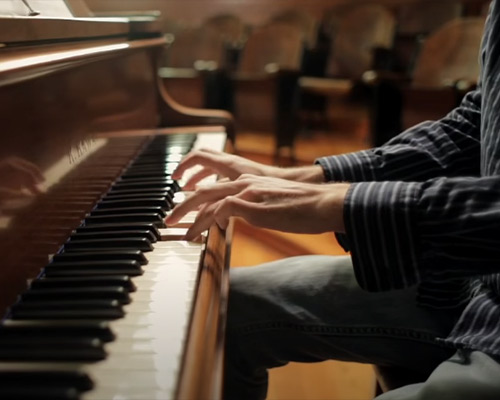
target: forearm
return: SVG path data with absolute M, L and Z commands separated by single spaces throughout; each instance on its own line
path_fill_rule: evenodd
M 313 165 L 309 166 L 298 167 L 288 168 L 280 168 L 276 177 L 283 179 L 291 180 L 298 182 L 317 183 L 321 183 L 325 182 L 325 178 L 323 168 L 319 165 Z

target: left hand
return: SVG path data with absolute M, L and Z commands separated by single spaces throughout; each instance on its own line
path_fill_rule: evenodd
M 186 235 L 185 240 L 193 240 L 216 222 L 223 230 L 227 227 L 230 217 L 235 216 L 242 217 L 254 226 L 295 233 L 321 233 L 329 231 L 343 232 L 343 201 L 350 184 L 341 183 L 333 184 L 316 184 L 297 182 L 276 178 L 244 174 L 234 181 L 225 181 L 201 188 L 196 191 L 182 203 L 178 205 L 166 219 L 167 225 L 175 225 L 187 212 L 199 209 L 198 216 Z
M 45 180 L 39 168 L 34 164 L 28 161 L 18 157 L 7 157 L 7 158 L 0 160 L 0 207 L 3 207 L 5 201 L 15 199 L 30 197 L 42 193 L 38 185 Z

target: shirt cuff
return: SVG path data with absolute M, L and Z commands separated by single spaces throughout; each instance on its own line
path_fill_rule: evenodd
M 411 286 L 420 281 L 420 275 L 418 257 L 418 236 L 415 231 L 417 215 L 416 204 L 421 188 L 421 183 L 395 182 L 362 182 L 352 184 L 346 196 L 344 204 L 344 220 L 346 233 L 352 256 L 354 269 L 358 282 L 362 288 L 371 291 L 379 291 L 397 289 Z
M 371 181 L 376 180 L 374 159 L 372 150 L 365 150 L 356 152 L 344 154 L 336 156 L 323 157 L 315 160 L 315 164 L 321 165 L 323 169 L 326 181 L 348 182 Z

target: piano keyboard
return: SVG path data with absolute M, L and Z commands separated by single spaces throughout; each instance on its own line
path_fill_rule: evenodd
M 224 149 L 225 134 L 199 134 L 193 137 L 186 135 L 155 137 L 111 187 L 58 252 L 19 298 L 0 325 L 0 398 L 73 399 L 170 399 L 175 397 L 200 267 L 205 245 L 179 240 L 197 214 L 189 213 L 177 227 L 164 227 L 163 221 L 166 214 L 182 195 L 179 184 L 169 177 L 183 155 L 193 148 Z M 214 182 L 216 177 L 209 177 L 205 182 Z

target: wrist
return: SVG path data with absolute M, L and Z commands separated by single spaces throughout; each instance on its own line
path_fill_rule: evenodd
M 325 179 L 323 169 L 320 165 L 313 165 L 311 166 L 298 167 L 290 168 L 279 168 L 278 175 L 277 177 L 284 179 L 300 182 L 315 183 L 324 183 Z

